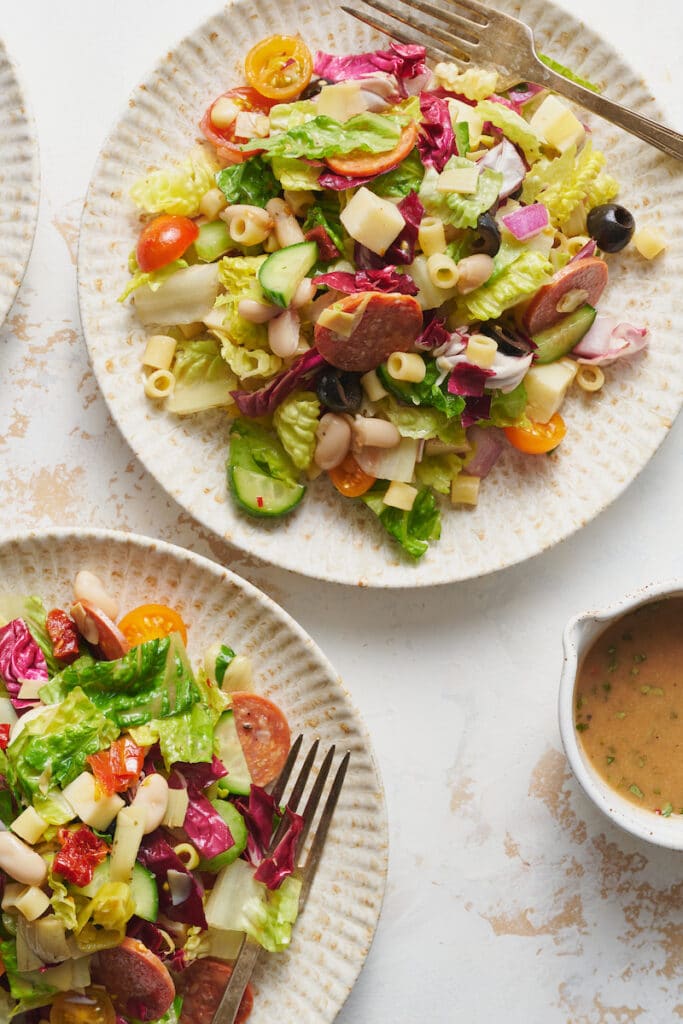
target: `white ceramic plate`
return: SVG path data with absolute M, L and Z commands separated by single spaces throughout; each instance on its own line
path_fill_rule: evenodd
M 6 318 L 22 280 L 30 255 L 38 213 L 40 185 L 38 146 L 35 126 L 14 67 L 0 39 L 0 241 L 0 326 Z
M 417 566 L 404 561 L 365 506 L 339 498 L 327 480 L 316 480 L 298 511 L 280 523 L 263 524 L 238 514 L 227 495 L 224 468 L 229 430 L 225 416 L 217 413 L 179 420 L 155 408 L 143 395 L 140 366 L 144 335 L 131 308 L 115 302 L 127 279 L 126 260 L 140 224 L 127 194 L 131 183 L 149 169 L 185 155 L 198 135 L 197 124 L 208 103 L 224 89 L 242 83 L 242 59 L 248 48 L 266 33 L 299 31 L 309 45 L 345 54 L 388 42 L 341 12 L 330 0 L 238 0 L 181 42 L 139 87 L 103 148 L 92 178 L 83 217 L 79 259 L 79 280 L 82 321 L 94 369 L 113 416 L 136 454 L 161 484 L 193 516 L 217 534 L 263 560 L 322 579 L 375 586 L 411 586 L 450 582 L 487 573 L 533 556 L 572 533 L 616 498 L 647 462 L 665 436 L 681 405 L 683 334 L 681 327 L 680 273 L 683 268 L 683 236 L 672 227 L 683 217 L 683 173 L 671 160 L 603 122 L 593 122 L 596 144 L 607 151 L 609 167 L 622 181 L 621 199 L 640 219 L 666 227 L 670 245 L 665 256 L 650 265 L 631 250 L 610 260 L 612 280 L 600 310 L 650 327 L 653 339 L 648 354 L 608 369 L 606 388 L 598 395 L 574 394 L 563 408 L 569 436 L 552 456 L 534 459 L 508 450 L 482 486 L 479 506 L 470 512 L 443 506 L 443 534 Z M 547 0 L 503 0 L 499 4 L 534 25 L 540 49 L 604 86 L 611 96 L 657 119 L 662 116 L 643 83 L 608 44 Z
M 253 660 L 256 690 L 279 704 L 287 714 L 293 735 L 303 732 L 308 740 L 319 736 L 322 751 L 334 743 L 339 751 L 351 751 L 350 767 L 307 906 L 296 926 L 292 944 L 287 954 L 262 957 L 254 978 L 256 997 L 252 1024 L 276 1024 L 296 1021 L 300 1024 L 326 1024 L 333 1021 L 354 984 L 369 949 L 380 912 L 385 885 L 388 835 L 383 791 L 366 731 L 336 673 L 309 636 L 272 600 L 228 570 L 180 548 L 129 534 L 104 531 L 56 531 L 0 541 L 0 590 L 41 595 L 49 608 L 67 601 L 78 568 L 87 568 L 99 575 L 112 593 L 118 593 L 122 610 L 153 600 L 169 604 L 179 611 L 188 625 L 190 657 L 196 665 L 208 645 L 223 640 Z

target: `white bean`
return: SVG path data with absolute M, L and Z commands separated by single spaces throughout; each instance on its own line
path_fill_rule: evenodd
M 457 267 L 458 275 L 456 288 L 460 294 L 467 294 L 486 282 L 493 272 L 494 266 L 493 259 L 488 254 L 480 253 L 466 257 L 458 262 Z
M 291 302 L 291 307 L 297 309 L 306 304 L 311 302 L 316 293 L 317 289 L 311 278 L 304 278 L 297 287 Z
M 45 861 L 38 853 L 9 831 L 2 831 L 0 835 L 0 868 L 16 881 L 28 885 L 41 885 L 47 877 L 47 867 Z
M 284 359 L 294 356 L 299 344 L 299 316 L 295 310 L 287 309 L 268 323 L 268 341 L 272 352 Z
M 328 470 L 336 467 L 343 461 L 349 450 L 351 442 L 351 428 L 347 420 L 343 417 L 333 413 L 327 413 L 321 417 L 316 431 L 317 441 L 314 457 L 315 464 L 323 470 Z
M 132 807 L 142 808 L 145 816 L 144 835 L 149 834 L 160 826 L 167 809 L 169 788 L 166 779 L 157 772 L 146 777 L 141 783 L 131 804 Z
M 400 443 L 401 436 L 395 425 L 388 421 L 376 418 L 357 416 L 354 421 L 353 429 L 354 445 L 361 447 L 394 448 Z
M 245 320 L 252 323 L 265 323 L 277 316 L 281 313 L 281 309 L 274 305 L 263 303 L 257 300 L 249 299 L 241 299 L 238 304 L 238 314 Z
M 117 620 L 119 612 L 119 602 L 107 592 L 100 578 L 89 570 L 81 570 L 76 575 L 73 588 L 75 600 L 78 603 L 85 601 L 100 609 L 112 620 Z

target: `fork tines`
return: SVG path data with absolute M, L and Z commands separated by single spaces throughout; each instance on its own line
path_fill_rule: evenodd
M 319 864 L 333 815 L 342 789 L 350 758 L 350 752 L 346 753 L 339 764 L 333 779 L 307 854 L 304 859 L 303 851 L 315 819 L 335 757 L 336 748 L 333 744 L 325 755 L 309 793 L 302 813 L 303 827 L 298 840 L 296 876 L 301 880 L 302 886 L 299 901 L 299 913 L 303 909 Z M 213 1018 L 213 1024 L 233 1024 L 245 989 L 259 956 L 260 946 L 248 938 L 243 943 L 221 1002 Z M 320 742 L 316 739 L 306 754 L 287 799 L 282 799 L 303 746 L 303 736 L 299 735 L 292 746 L 284 766 L 273 788 L 272 795 L 278 805 L 283 804 L 295 813 L 309 784 Z M 283 816 L 271 839 L 268 855 L 274 851 L 287 829 L 287 818 Z

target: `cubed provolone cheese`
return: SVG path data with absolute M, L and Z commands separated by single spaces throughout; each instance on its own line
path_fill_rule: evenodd
M 476 165 L 471 167 L 467 167 L 455 168 L 442 172 L 437 179 L 436 186 L 437 191 L 443 193 L 451 193 L 474 194 L 477 190 L 479 175 L 479 169 Z
M 10 828 L 14 833 L 30 845 L 34 845 L 42 837 L 48 826 L 48 822 L 38 814 L 32 806 L 29 806 L 11 823 Z
M 447 102 L 451 119 L 454 126 L 458 123 L 467 123 L 468 127 L 470 149 L 475 149 L 479 144 L 483 129 L 484 121 L 484 116 L 476 112 L 476 108 L 455 99 L 448 99 Z
M 561 406 L 569 386 L 573 381 L 577 371 L 577 363 L 570 359 L 565 358 L 549 364 L 531 367 L 524 378 L 524 385 L 527 395 L 526 415 L 534 422 L 547 423 Z
M 28 921 L 33 921 L 42 915 L 50 905 L 50 899 L 43 890 L 36 886 L 29 886 L 21 896 L 15 900 L 15 906 Z
M 361 82 L 350 80 L 324 86 L 319 93 L 317 104 L 317 114 L 328 116 L 339 122 L 343 123 L 352 117 L 367 110 L 367 104 L 361 90 Z
M 645 258 L 649 260 L 653 259 L 663 251 L 667 245 L 667 241 L 666 237 L 662 231 L 653 227 L 644 226 L 644 227 L 636 231 L 633 237 L 633 242 L 638 252 Z
M 16 908 L 17 902 L 27 890 L 27 886 L 21 883 L 15 882 L 5 882 L 2 898 L 1 909 L 6 912 L 10 911 Z
M 530 127 L 548 144 L 562 153 L 566 151 L 573 144 L 578 147 L 585 138 L 585 129 L 574 113 L 554 95 L 549 95 L 542 102 L 530 120 Z
M 105 831 L 126 803 L 118 795 L 96 797 L 94 776 L 87 772 L 83 772 L 63 790 L 63 795 L 83 822 L 100 831 Z
M 340 216 L 341 223 L 352 238 L 378 255 L 383 255 L 405 226 L 405 221 L 397 206 L 388 201 L 377 196 L 365 187 L 361 187 L 352 197 Z

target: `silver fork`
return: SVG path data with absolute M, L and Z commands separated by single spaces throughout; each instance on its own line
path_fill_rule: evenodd
M 537 56 L 532 29 L 519 20 L 474 0 L 442 0 L 439 4 L 425 0 L 359 0 L 378 14 L 370 16 L 363 7 L 341 6 L 344 11 L 376 29 L 404 43 L 424 45 L 432 59 L 450 61 L 465 69 L 470 62 L 476 66 L 495 69 L 502 73 L 509 85 L 529 81 L 551 89 L 679 160 L 683 160 L 683 135 L 635 112 L 568 79 L 545 65 Z
M 348 751 L 339 764 L 333 780 L 305 861 L 298 865 L 295 873 L 302 883 L 299 901 L 299 913 L 303 910 L 321 858 L 326 838 L 341 791 L 350 759 Z M 243 942 L 226 989 L 211 1024 L 233 1024 L 248 982 L 256 965 L 262 947 L 247 936 Z M 304 825 L 298 841 L 298 851 L 300 856 L 314 821 L 336 751 L 334 744 L 327 752 L 321 764 L 318 775 L 311 789 L 302 814 Z M 316 739 L 308 752 L 288 798 L 285 803 L 292 811 L 296 811 L 306 788 L 317 755 L 319 743 Z M 293 745 L 272 793 L 275 803 L 281 806 L 283 795 L 302 747 L 303 736 L 299 735 Z M 287 823 L 284 816 L 272 838 L 268 853 L 272 853 L 286 831 Z

